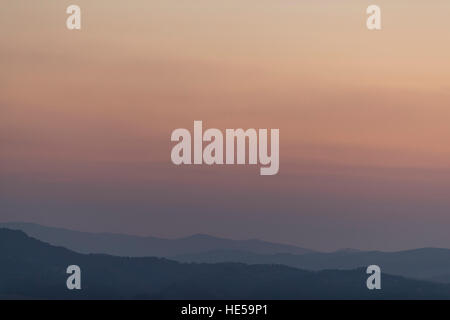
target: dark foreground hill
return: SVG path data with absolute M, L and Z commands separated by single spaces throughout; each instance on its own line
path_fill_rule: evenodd
M 266 299 L 450 299 L 450 286 L 386 275 L 382 276 L 382 290 L 367 290 L 366 285 L 366 275 L 364 269 L 345 271 L 322 271 L 318 272 L 304 271 L 289 267 L 273 265 L 248 265 L 236 263 L 206 264 L 185 264 L 159 258 L 127 258 L 93 254 L 87 255 L 76 253 L 61 247 L 55 247 L 30 237 L 20 231 L 0 229 L 0 297 L 7 298 L 72 299 L 82 298 L 93 299 Z M 82 290 L 70 291 L 66 288 L 66 267 L 73 264 L 80 265 L 82 272 Z
M 250 252 L 261 254 L 286 253 L 297 254 L 302 254 L 312 252 L 311 250 L 289 245 L 268 242 L 254 239 L 248 240 L 234 240 L 221 238 L 200 234 L 178 239 L 167 239 L 152 237 L 143 237 L 119 234 L 103 233 L 90 233 L 43 226 L 31 223 L 0 223 L 0 228 L 5 228 L 24 231 L 28 235 L 35 238 L 57 246 L 62 246 L 71 250 L 82 253 L 101 253 L 122 256 L 142 257 L 149 256 L 167 257 L 175 255 L 186 254 L 192 254 L 215 250 L 243 250 Z

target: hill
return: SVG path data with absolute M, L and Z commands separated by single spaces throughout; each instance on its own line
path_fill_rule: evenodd
M 0 265 L 2 269 L 0 276 L 0 297 L 15 297 L 41 299 L 271 299 L 450 299 L 450 286 L 386 275 L 382 276 L 382 290 L 368 290 L 365 283 L 367 276 L 364 269 L 341 271 L 332 270 L 315 272 L 277 265 L 248 265 L 237 263 L 203 264 L 193 264 L 181 263 L 161 258 L 128 258 L 97 254 L 80 254 L 61 247 L 56 247 L 30 237 L 20 231 L 0 229 Z M 72 264 L 80 265 L 82 272 L 82 290 L 66 290 L 66 267 Z
M 431 280 L 441 282 L 450 282 L 449 274 L 450 266 L 450 249 L 428 248 L 422 248 L 411 250 L 392 252 L 370 251 L 350 251 L 348 250 L 329 253 L 309 253 L 301 255 L 289 254 L 258 254 L 250 252 L 240 251 L 220 250 L 188 255 L 179 255 L 172 258 L 178 261 L 185 262 L 221 263 L 231 261 L 252 264 L 280 264 L 310 270 L 320 270 L 329 269 L 348 270 L 367 266 L 373 264 L 379 265 L 383 272 L 395 275 L 399 275 L 412 278 Z
M 141 257 L 148 256 L 168 257 L 176 255 L 199 253 L 215 250 L 244 250 L 248 252 L 263 254 L 283 253 L 300 254 L 308 253 L 314 251 L 294 246 L 268 242 L 254 239 L 248 240 L 234 240 L 221 238 L 200 234 L 178 239 L 165 239 L 153 237 L 143 237 L 127 235 L 106 233 L 90 233 L 57 228 L 48 227 L 30 223 L 0 223 L 0 227 L 23 231 L 30 236 L 57 246 L 62 246 L 77 252 L 84 253 L 101 253 L 122 256 Z

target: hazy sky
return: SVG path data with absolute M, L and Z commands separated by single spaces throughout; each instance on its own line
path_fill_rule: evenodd
M 450 247 L 450 2 L 446 0 L 425 1 L 297 0 L 252 0 L 42 1 L 9 0 L 0 5 L 0 221 L 25 221 L 88 231 L 102 231 L 170 237 L 201 233 L 240 239 L 253 238 L 290 243 L 314 249 L 330 250 L 344 247 L 391 250 L 429 246 Z M 202 120 L 206 128 L 280 128 L 280 173 L 275 176 L 260 176 L 258 166 L 175 166 L 170 162 L 171 132 L 178 127 L 192 129 L 194 120 Z M 382 7 L 382 31 L 368 31 L 365 25 L 367 5 L 375 3 Z M 66 6 L 77 3 L 82 9 L 82 31 L 66 30 Z

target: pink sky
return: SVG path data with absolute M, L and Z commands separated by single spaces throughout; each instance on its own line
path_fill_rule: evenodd
M 204 0 L 112 1 L 75 1 L 82 9 L 82 31 L 70 31 L 65 28 L 65 9 L 72 1 L 14 1 L 2 4 L 0 38 L 0 202 L 0 220 L 20 220 L 94 231 L 109 231 L 173 237 L 200 232 L 236 238 L 259 238 L 326 250 L 343 247 L 394 249 L 428 246 L 450 247 L 450 149 L 448 141 L 450 134 L 450 20 L 448 16 L 450 1 L 436 0 L 430 5 L 422 1 L 375 1 L 382 7 L 383 31 L 371 32 L 365 28 L 365 8 L 369 3 L 362 1 L 268 1 Z M 201 120 L 208 128 L 280 128 L 280 174 L 261 178 L 257 167 L 174 167 L 170 161 L 170 133 L 177 128 L 192 128 L 193 120 Z

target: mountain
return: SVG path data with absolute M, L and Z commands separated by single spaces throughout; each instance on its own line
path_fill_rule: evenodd
M 166 239 L 151 237 L 143 237 L 117 234 L 103 233 L 91 233 L 75 231 L 65 229 L 48 227 L 30 223 L 0 223 L 0 227 L 23 231 L 30 236 L 57 246 L 62 246 L 80 253 L 101 253 L 122 256 L 128 256 L 132 257 L 147 256 L 169 257 L 174 255 L 191 254 L 217 250 L 242 250 L 255 253 L 264 254 L 283 253 L 302 254 L 314 251 L 298 247 L 289 245 L 267 242 L 259 240 L 233 240 L 214 237 L 200 234 L 178 239 Z
M 361 251 L 349 249 L 345 249 L 329 253 L 321 253 L 293 246 L 273 243 L 257 240 L 230 240 L 200 234 L 180 239 L 166 239 L 103 233 L 99 234 L 82 232 L 49 227 L 28 223 L 1 223 L 0 227 L 4 227 L 23 231 L 30 236 L 57 246 L 62 246 L 80 253 L 101 253 L 119 256 L 142 257 L 148 256 L 165 257 L 181 262 L 213 263 L 234 262 L 252 264 L 279 264 L 292 267 L 315 271 L 328 269 L 347 270 L 365 267 L 372 264 L 378 264 L 385 273 L 413 278 L 436 281 L 450 284 L 450 249 L 426 248 L 394 252 L 370 251 Z
M 367 290 L 366 285 L 366 274 L 364 269 L 343 271 L 331 270 L 317 272 L 307 271 L 279 265 L 248 265 L 237 263 L 203 264 L 191 264 L 175 262 L 162 258 L 140 258 L 118 257 L 100 254 L 80 254 L 61 247 L 56 247 L 30 237 L 21 231 L 0 228 L 0 297 L 8 298 L 55 299 L 450 299 L 450 286 L 382 274 L 382 290 Z M 81 266 L 81 290 L 67 290 L 66 285 L 66 267 L 73 264 Z
M 328 253 L 307 253 L 302 255 L 288 254 L 259 254 L 242 251 L 219 250 L 195 254 L 181 255 L 171 257 L 176 260 L 183 262 L 215 263 L 228 262 L 237 262 L 253 264 L 278 264 L 310 270 L 339 269 L 337 270 L 353 269 L 375 264 L 381 267 L 382 271 L 391 274 L 420 279 L 424 279 L 450 283 L 450 249 L 428 248 L 418 249 L 394 252 L 368 251 L 359 251 L 347 250 Z

